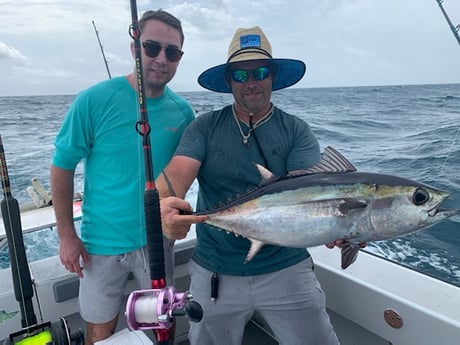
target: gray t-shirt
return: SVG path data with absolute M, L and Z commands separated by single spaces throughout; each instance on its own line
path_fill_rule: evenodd
M 272 116 L 268 121 L 257 127 L 249 138 L 248 144 L 244 144 L 240 131 L 233 116 L 231 106 L 227 106 L 221 110 L 208 113 L 197 117 L 186 129 L 174 154 L 190 157 L 199 160 L 202 164 L 198 174 L 199 190 L 196 210 L 205 210 L 219 206 L 250 190 L 257 188 L 262 179 L 253 162 L 263 165 L 279 177 L 285 176 L 290 171 L 309 168 L 320 160 L 319 143 L 306 122 L 275 107 Z M 291 266 L 303 260 L 309 255 L 306 249 L 281 247 L 272 245 L 265 245 L 249 263 L 244 263 L 250 244 L 249 240 L 225 232 L 204 224 L 197 224 L 197 241 L 193 260 L 210 271 L 232 275 L 254 275 L 267 273 Z M 246 135 L 250 128 L 240 120 L 241 128 Z

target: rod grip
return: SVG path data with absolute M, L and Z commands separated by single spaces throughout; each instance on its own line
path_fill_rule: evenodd
M 156 189 L 146 190 L 144 194 L 144 203 L 146 226 L 147 243 L 148 247 L 149 263 L 151 280 L 165 280 L 165 264 L 162 229 L 161 224 L 161 217 L 159 195 Z M 158 289 L 162 287 L 154 287 Z
M 1 211 L 8 243 L 11 268 L 15 297 L 21 306 L 22 323 L 22 327 L 28 327 L 37 323 L 33 309 L 32 301 L 33 295 L 33 287 L 28 264 L 23 240 L 19 206 L 17 200 L 11 196 L 6 196 L 1 202 Z

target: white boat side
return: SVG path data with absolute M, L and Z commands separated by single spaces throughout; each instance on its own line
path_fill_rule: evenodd
M 459 344 L 460 334 L 460 287 L 442 281 L 368 253 L 361 251 L 355 263 L 346 270 L 342 270 L 339 266 L 340 260 L 340 250 L 331 250 L 324 247 L 316 247 L 309 249 L 316 264 L 316 273 L 326 294 L 328 309 L 334 313 L 339 314 L 339 319 L 346 320 L 383 339 L 383 344 L 414 344 L 421 345 L 435 344 L 452 345 Z M 354 335 L 341 330 L 339 324 L 334 324 L 337 332 L 353 338 L 342 338 L 342 344 L 375 344 L 372 342 L 355 342 Z M 401 328 L 395 328 L 385 321 L 385 314 L 389 317 L 398 318 L 395 323 L 402 323 Z
M 27 233 L 37 231 L 43 229 L 50 228 L 56 225 L 54 210 L 53 206 L 45 206 L 40 208 L 36 208 L 31 205 L 27 208 L 25 210 L 21 210 L 21 224 L 23 233 Z M 80 200 L 74 200 L 73 204 L 73 208 L 74 218 L 76 221 L 80 220 L 82 215 L 81 211 L 82 201 Z M 6 234 L 4 225 L 2 217 L 0 217 L 0 241 L 6 238 Z

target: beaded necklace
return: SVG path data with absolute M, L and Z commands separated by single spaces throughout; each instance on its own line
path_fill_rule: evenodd
M 232 106 L 232 112 L 238 128 L 242 138 L 243 143 L 248 146 L 249 139 L 252 133 L 256 128 L 269 121 L 273 114 L 274 105 L 272 104 L 268 112 L 258 121 L 254 124 L 252 122 L 253 117 L 253 113 L 249 113 L 249 129 L 247 134 L 244 134 L 243 130 L 240 123 L 239 118 L 237 117 L 234 104 Z

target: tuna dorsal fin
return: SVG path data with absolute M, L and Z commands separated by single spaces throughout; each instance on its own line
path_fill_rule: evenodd
M 343 155 L 333 148 L 328 145 L 324 150 L 324 151 L 320 160 L 317 164 L 307 169 L 303 170 L 298 170 L 294 173 L 289 174 L 289 177 L 295 177 L 301 175 L 313 174 L 320 173 L 338 173 L 353 172 L 357 170 L 352 163 L 347 160 Z M 275 175 L 269 170 L 263 166 L 257 163 L 253 162 L 260 174 L 262 178 L 259 187 L 266 185 L 278 180 L 280 178 Z
M 338 173 L 351 172 L 356 171 L 356 169 L 351 162 L 349 162 L 340 152 L 329 146 L 324 149 L 321 159 L 316 165 L 312 167 L 302 171 L 302 173 L 308 174 L 317 173 Z

